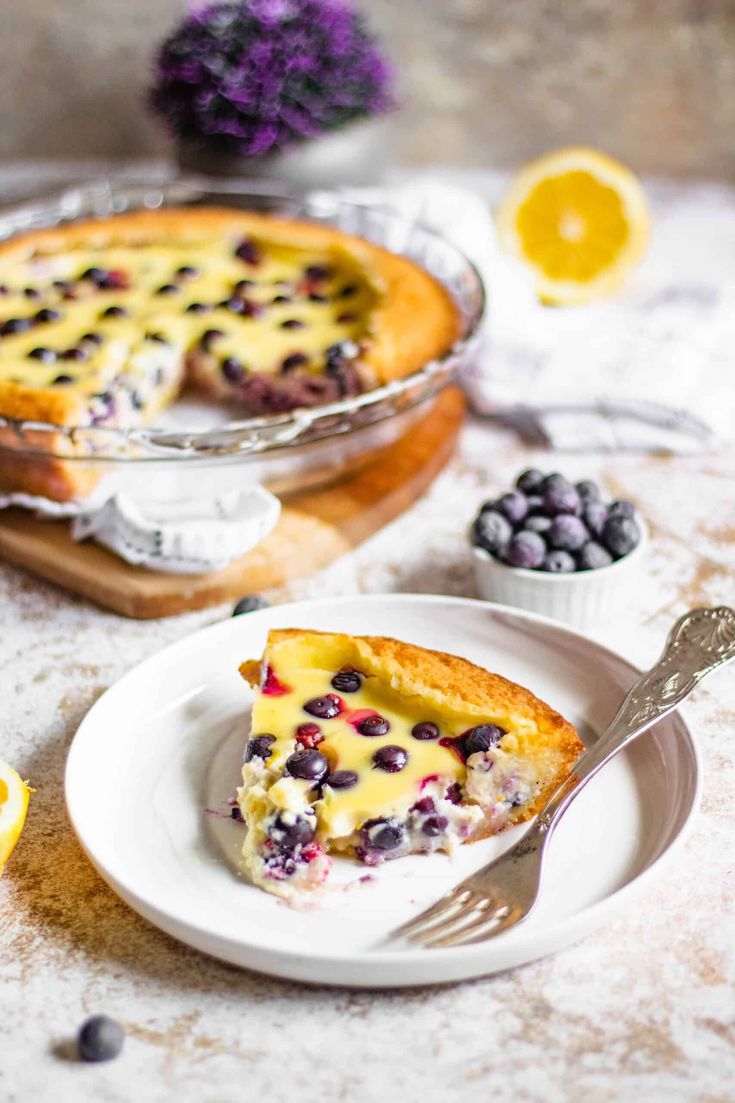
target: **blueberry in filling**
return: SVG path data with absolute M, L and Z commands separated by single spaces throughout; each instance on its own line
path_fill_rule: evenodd
M 245 371 L 241 362 L 233 356 L 223 361 L 221 367 L 222 373 L 229 382 L 235 384 L 241 382 L 245 376 Z
M 261 260 L 261 255 L 257 246 L 251 241 L 247 239 L 243 239 L 235 250 L 235 256 L 246 263 L 255 266 L 259 264 Z
M 500 727 L 492 724 L 483 724 L 471 729 L 462 736 L 464 753 L 467 757 L 479 752 L 484 752 L 495 746 L 502 738 L 505 733 Z
M 357 671 L 345 670 L 335 674 L 331 681 L 332 687 L 339 692 L 346 693 L 354 693 L 359 691 L 362 683 L 361 675 Z
M 60 312 L 51 308 L 43 308 L 34 315 L 34 321 L 40 323 L 46 323 L 60 320 L 61 316 Z
M 281 366 L 282 372 L 287 373 L 305 365 L 308 363 L 308 357 L 302 353 L 293 353 L 283 359 Z
M 390 851 L 399 847 L 403 843 L 404 835 L 402 826 L 394 819 L 379 819 L 367 820 L 362 826 L 361 833 L 365 846 L 374 849 L 382 851 Z
M 447 827 L 449 822 L 447 817 L 442 815 L 428 815 L 421 825 L 420 829 L 422 833 L 428 837 L 436 837 L 444 833 Z
M 361 720 L 357 726 L 357 730 L 363 735 L 369 737 L 376 737 L 385 735 L 390 729 L 390 724 L 386 719 L 378 715 L 373 715 Z
M 5 336 L 25 332 L 31 328 L 33 322 L 28 318 L 10 318 L 0 328 L 0 336 Z
M 244 762 L 248 762 L 256 757 L 266 760 L 272 753 L 272 745 L 275 741 L 275 736 L 266 733 L 253 737 L 248 741 L 245 752 Z
M 70 375 L 66 374 L 59 374 L 54 378 L 53 383 L 55 385 L 66 385 L 74 382 L 74 377 Z
M 281 847 L 292 848 L 301 845 L 306 845 L 314 839 L 315 829 L 314 824 L 305 817 L 288 813 L 282 813 L 275 819 L 268 834 L 275 844 Z
M 56 353 L 52 349 L 44 347 L 37 347 L 28 352 L 28 357 L 30 358 L 39 360 L 45 363 L 50 363 L 56 361 Z
M 426 721 L 415 724 L 411 732 L 412 737 L 420 741 L 425 741 L 437 739 L 440 733 L 438 726 L 431 722 Z
M 224 332 L 219 329 L 206 329 L 200 339 L 200 346 L 205 352 L 210 350 L 213 341 L 224 336 Z
M 340 709 L 339 702 L 330 695 L 315 698 L 306 702 L 303 707 L 306 712 L 320 719 L 331 719 L 339 715 Z
M 408 754 L 404 749 L 396 745 L 387 745 L 377 749 L 373 756 L 373 760 L 375 767 L 390 773 L 395 773 L 401 771 L 406 765 L 408 761 Z
M 281 323 L 281 328 L 291 330 L 301 329 L 305 327 L 305 323 L 303 321 L 296 319 L 287 319 Z
M 303 747 L 296 751 L 286 760 L 285 769 L 292 777 L 317 783 L 321 782 L 329 772 L 329 760 L 318 750 Z
M 341 770 L 328 775 L 324 783 L 334 789 L 346 789 L 354 787 L 358 782 L 359 778 L 356 772 L 349 770 Z
M 122 318 L 127 316 L 127 311 L 124 307 L 117 305 L 111 305 L 101 312 L 100 318 Z

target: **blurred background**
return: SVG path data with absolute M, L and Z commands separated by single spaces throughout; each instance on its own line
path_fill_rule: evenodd
M 402 89 L 404 109 L 392 120 L 401 162 L 413 165 L 441 162 L 475 166 L 513 166 L 546 149 L 570 143 L 591 143 L 624 160 L 639 172 L 716 178 L 735 174 L 735 0 L 576 0 L 565 3 L 535 0 L 372 0 L 362 8 L 394 60 Z M 154 48 L 187 7 L 185 0 L 13 0 L 3 7 L 4 41 L 19 47 L 5 51 L 0 76 L 0 158 L 131 156 L 165 154 L 168 142 L 146 108 L 145 89 L 150 80 Z

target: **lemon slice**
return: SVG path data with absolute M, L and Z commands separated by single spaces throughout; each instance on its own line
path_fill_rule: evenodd
M 641 184 L 631 171 L 618 162 L 593 149 L 570 147 L 550 153 L 525 166 L 513 182 L 503 199 L 497 215 L 497 221 L 501 242 L 506 249 L 532 266 L 535 272 L 539 297 L 547 303 L 557 305 L 582 303 L 605 295 L 618 288 L 631 268 L 640 260 L 648 244 L 650 219 L 647 203 Z
M 16 771 L 0 759 L 0 873 L 13 850 L 24 825 L 29 797 L 31 791 Z

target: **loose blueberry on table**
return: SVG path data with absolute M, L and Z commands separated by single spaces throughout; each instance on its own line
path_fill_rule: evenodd
M 82 1025 L 77 1036 L 77 1048 L 79 1055 L 83 1060 L 91 1062 L 99 1062 L 113 1059 L 119 1055 L 123 1047 L 124 1033 L 120 1025 L 110 1017 L 103 1015 L 95 1015 L 86 1020 Z
M 512 490 L 483 503 L 473 525 L 472 538 L 474 544 L 509 566 L 551 573 L 570 573 L 600 569 L 630 554 L 639 545 L 641 534 L 633 503 L 625 499 L 603 503 L 601 489 L 593 480 L 585 479 L 573 484 L 558 472 L 546 474 L 534 467 L 520 473 Z

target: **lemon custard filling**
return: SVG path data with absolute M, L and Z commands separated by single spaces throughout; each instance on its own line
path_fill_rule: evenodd
M 521 711 L 489 703 L 481 709 L 444 695 L 430 679 L 429 657 L 450 659 L 464 675 L 478 669 L 461 660 L 394 641 L 292 630 L 272 633 L 259 672 L 253 662 L 240 668 L 247 681 L 259 681 L 237 799 L 246 830 L 241 862 L 253 882 L 288 899 L 322 886 L 329 875 L 332 853 L 343 853 L 371 866 L 411 853 L 453 850 L 462 843 L 499 830 L 527 815 L 568 754 L 542 741 L 533 755 L 526 745 L 538 736 L 533 722 Z M 389 653 L 393 647 L 401 661 L 413 660 L 420 680 L 407 688 Z M 572 728 L 550 711 L 567 739 Z M 388 659 L 370 649 L 387 645 Z
M 370 313 L 380 293 L 348 250 L 334 244 L 319 250 L 305 249 L 263 236 L 223 233 L 212 237 L 113 244 L 98 248 L 88 245 L 26 255 L 0 255 L 0 383 L 74 394 L 79 423 L 128 425 L 150 420 L 189 382 L 215 398 L 230 401 L 256 414 L 336 399 L 371 385 L 357 367 L 363 342 L 369 338 Z

